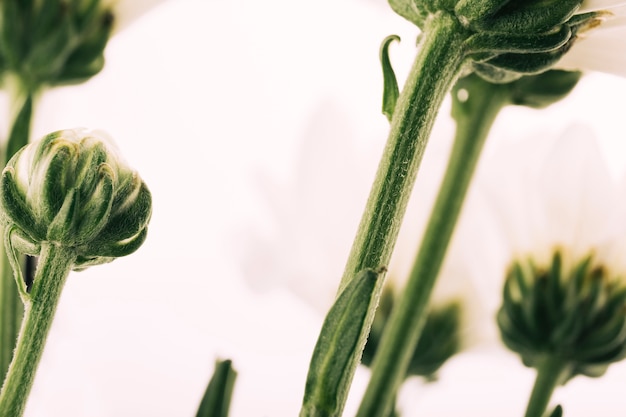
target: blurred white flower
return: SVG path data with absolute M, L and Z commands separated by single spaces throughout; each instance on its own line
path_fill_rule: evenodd
M 594 11 L 603 11 L 607 12 L 600 24 L 582 33 L 577 34 L 578 38 L 574 43 L 571 50 L 564 56 L 557 66 L 561 68 L 576 70 L 581 69 L 605 72 L 622 76 L 626 76 L 626 0 L 588 0 L 583 2 L 581 9 L 576 13 L 582 13 Z
M 368 194 L 382 148 L 364 142 L 358 143 L 351 141 L 351 130 L 347 117 L 324 103 L 313 118 L 304 140 L 293 182 L 286 189 L 279 189 L 267 182 L 263 184 L 270 207 L 270 217 L 275 230 L 245 236 L 248 246 L 245 252 L 245 275 L 252 286 L 258 289 L 286 287 L 322 314 L 326 313 L 334 299 Z M 439 131 L 428 146 L 389 267 L 387 280 L 396 292 L 402 288 L 412 266 L 448 157 L 452 135 L 452 123 L 439 123 Z M 480 328 L 482 310 L 475 301 L 478 297 L 468 274 L 480 272 L 471 263 L 470 251 L 464 251 L 470 246 L 474 227 L 481 223 L 472 221 L 481 212 L 469 209 L 464 211 L 469 221 L 461 221 L 453 242 L 433 296 L 432 305 L 460 299 L 466 317 L 463 321 L 471 324 L 474 330 Z M 472 335 L 472 342 L 485 337 Z M 467 206 L 473 206 L 469 197 Z
M 593 133 L 584 126 L 572 126 L 558 138 L 553 139 L 540 135 L 515 143 L 501 143 L 477 178 L 478 187 L 485 191 L 501 236 L 500 244 L 485 251 L 492 265 L 498 264 L 492 271 L 499 271 L 489 280 L 493 283 L 490 309 L 495 309 L 501 300 L 500 293 L 506 270 L 511 260 L 532 258 L 537 265 L 549 265 L 555 250 L 560 248 L 570 262 L 578 262 L 590 254 L 594 254 L 594 261 L 610 270 L 612 275 L 623 275 L 626 270 L 626 259 L 622 256 L 626 248 L 626 218 L 623 214 L 626 187 L 620 187 L 610 172 Z

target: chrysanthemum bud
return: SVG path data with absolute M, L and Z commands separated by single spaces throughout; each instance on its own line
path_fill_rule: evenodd
M 406 377 L 417 376 L 423 377 L 427 380 L 435 380 L 438 372 L 445 362 L 462 350 L 462 338 L 461 325 L 463 309 L 460 301 L 450 301 L 435 306 L 429 311 L 418 343 L 413 353 L 407 371 Z M 362 364 L 369 367 L 372 363 L 394 304 L 395 292 L 388 287 L 383 290 L 379 304 L 361 360 Z
M 391 7 L 399 14 L 425 30 L 428 15 L 447 14 L 457 21 L 465 39 L 464 54 L 467 59 L 468 68 L 490 82 L 503 83 L 513 81 L 523 76 L 539 74 L 552 68 L 571 48 L 578 34 L 598 25 L 604 15 L 603 11 L 576 14 L 583 0 L 539 1 L 490 0 L 390 0 Z
M 91 265 L 104 263 L 133 252 L 143 243 L 147 232 L 147 225 L 151 215 L 151 194 L 137 173 L 124 164 L 100 133 L 79 129 L 51 133 L 38 142 L 27 145 L 14 155 L 5 168 L 0 179 L 0 207 L 3 221 L 7 226 L 15 228 L 25 244 L 20 247 L 22 252 L 34 255 L 23 248 L 30 247 L 36 248 L 44 241 L 53 242 L 74 249 L 77 259 L 73 269 L 81 269 Z
M 540 267 L 530 262 L 515 262 L 508 273 L 503 292 L 503 304 L 498 313 L 498 323 L 504 343 L 511 349 L 521 355 L 524 364 L 536 368 L 543 357 L 555 357 L 566 363 L 567 372 L 563 377 L 562 383 L 576 375 L 601 376 L 611 363 L 621 360 L 626 356 L 626 285 L 608 275 L 607 269 L 594 265 L 592 258 L 588 257 L 570 267 L 566 266 L 561 253 L 556 251 L 550 266 Z

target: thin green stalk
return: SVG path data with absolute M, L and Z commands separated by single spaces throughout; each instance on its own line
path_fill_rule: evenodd
M 552 395 L 555 389 L 562 381 L 563 375 L 567 368 L 567 363 L 563 360 L 554 356 L 546 355 L 537 367 L 537 375 L 525 415 L 525 417 L 542 417 L 546 410 Z
M 424 151 L 436 117 L 444 98 L 462 70 L 464 62 L 464 41 L 468 35 L 456 19 L 445 13 L 437 13 L 430 18 L 422 35 L 417 56 L 397 102 L 391 122 L 391 130 L 349 258 L 339 288 L 339 295 L 363 270 L 383 271 L 390 258 Z M 382 278 L 373 288 L 365 317 L 358 326 L 358 340 L 341 370 L 332 371 L 342 373 L 342 385 L 334 392 L 333 405 L 318 403 L 305 395 L 304 403 L 309 411 L 317 416 L 341 416 L 348 390 L 357 367 L 370 329 L 381 290 Z M 321 333 L 320 341 L 329 336 Z M 309 373 L 318 371 L 310 368 Z
M 5 376 L 12 358 L 15 345 L 19 329 L 23 314 L 24 307 L 19 297 L 18 291 L 12 270 L 6 257 L 3 239 L 0 239 L 0 334 L 0 370 L 2 378 Z
M 469 91 L 470 99 L 467 103 L 456 102 L 453 111 L 457 120 L 456 136 L 445 176 L 441 186 L 419 251 L 405 289 L 391 315 L 372 365 L 372 375 L 358 412 L 357 417 L 385 417 L 393 404 L 394 397 L 406 374 L 406 370 L 419 339 L 426 317 L 426 309 L 449 242 L 486 137 L 500 109 L 508 103 L 508 96 L 495 86 L 484 82 L 476 95 Z
M 0 239 L 0 314 L 2 318 L 0 322 L 0 377 L 4 378 L 8 369 L 13 354 L 24 309 L 18 293 L 13 272 L 6 257 L 3 239 Z M 20 87 L 14 86 L 12 103 L 14 107 L 13 114 L 13 122 L 7 138 L 6 146 L 1 155 L 0 172 L 15 152 L 28 143 L 29 139 L 34 103 L 33 94 Z M 20 257 L 23 264 L 26 258 Z M 0 231 L 0 237 L 4 234 Z
M 433 16 L 421 36 L 418 54 L 397 102 L 387 143 L 351 250 L 340 286 L 339 292 L 361 271 L 367 268 L 377 269 L 388 264 L 406 208 L 422 157 L 437 114 L 443 100 L 461 71 L 464 60 L 463 43 L 466 36 L 463 29 L 456 19 L 446 13 L 440 13 Z
M 10 366 L 0 394 L 0 416 L 21 417 L 34 379 L 36 370 L 42 355 L 44 346 L 65 281 L 75 260 L 74 251 L 50 242 L 42 242 L 40 258 L 36 274 L 25 307 L 24 316 L 13 360 Z

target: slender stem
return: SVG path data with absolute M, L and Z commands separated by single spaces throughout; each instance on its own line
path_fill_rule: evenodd
M 18 417 L 22 416 L 23 412 L 34 378 L 37 367 L 42 355 L 44 346 L 65 281 L 75 260 L 74 252 L 50 242 L 42 243 L 39 263 L 30 293 L 30 298 L 25 307 L 24 317 L 13 360 L 10 366 L 0 394 L 0 415 Z
M 5 376 L 12 358 L 20 324 L 22 319 L 24 307 L 20 299 L 13 273 L 6 255 L 4 241 L 4 239 L 0 239 L 0 334 L 0 370 L 2 379 Z
M 419 51 L 396 106 L 387 143 L 349 256 L 339 291 L 362 270 L 368 268 L 377 269 L 388 264 L 424 151 L 436 116 L 443 100 L 460 72 L 463 62 L 462 44 L 465 37 L 464 31 L 455 18 L 443 13 L 433 16 L 423 32 L 419 47 Z
M 363 417 L 386 416 L 393 403 L 393 399 L 406 374 L 406 370 L 419 339 L 426 317 L 426 308 L 469 185 L 485 140 L 498 112 L 509 100 L 503 89 L 483 82 L 479 90 L 474 92 L 470 90 L 468 101 L 464 103 L 456 102 L 453 111 L 457 120 L 457 128 L 454 144 L 446 172 L 441 186 L 422 242 L 405 289 L 391 314 L 372 365 L 372 375 L 357 416 Z
M 7 259 L 4 244 L 4 239 L 0 239 L 0 314 L 2 318 L 0 322 L 0 377 L 5 377 L 12 357 L 18 334 L 19 327 L 22 320 L 24 307 L 19 297 L 12 270 Z M 8 134 L 8 140 L 5 148 L 1 153 L 0 172 L 15 152 L 28 143 L 34 103 L 33 93 L 24 89 L 19 82 L 14 80 L 12 87 L 12 115 L 13 121 Z M 21 264 L 25 261 L 25 257 L 20 257 Z M 4 235 L 0 229 L 0 236 Z M 33 277 L 25 277 L 28 279 Z
M 567 367 L 567 363 L 559 357 L 553 356 L 545 356 L 536 367 L 537 371 L 537 375 L 526 412 L 525 417 L 542 417 L 549 403 L 551 397 L 556 387 L 562 380 Z

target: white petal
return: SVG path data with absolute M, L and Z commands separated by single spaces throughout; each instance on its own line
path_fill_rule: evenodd
M 607 235 L 611 235 L 613 215 L 615 207 L 615 186 L 610 175 L 607 164 L 591 131 L 583 126 L 572 126 L 563 134 L 548 156 L 542 169 L 537 185 L 541 190 L 540 198 L 543 203 L 546 231 L 552 243 L 569 249 L 575 257 L 583 257 L 601 241 L 605 240 Z
M 579 8 L 578 13 L 584 13 L 592 11 L 605 10 L 609 10 L 619 6 L 626 5 L 626 1 L 622 0 L 585 0 L 582 4 L 580 10 Z
M 609 73 L 626 77 L 626 28 L 625 26 L 601 30 L 595 30 L 591 32 L 587 36 L 576 41 L 572 48 L 556 66 L 560 68 L 575 70 L 591 70 Z
M 114 10 L 114 31 L 117 32 L 121 31 L 150 9 L 155 7 L 159 4 L 165 2 L 165 0 L 111 0 Z

